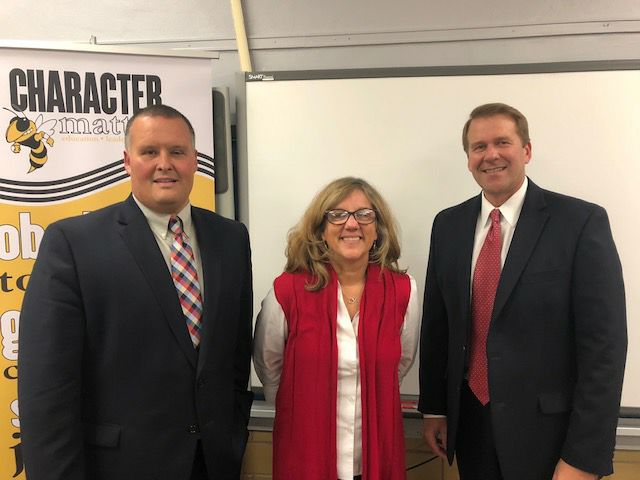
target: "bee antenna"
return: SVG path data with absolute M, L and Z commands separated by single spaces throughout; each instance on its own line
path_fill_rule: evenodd
M 28 117 L 24 114 L 24 110 L 21 110 L 17 105 L 13 104 L 12 105 L 12 106 L 15 110 L 16 115 L 20 114 L 21 115 L 26 119 Z

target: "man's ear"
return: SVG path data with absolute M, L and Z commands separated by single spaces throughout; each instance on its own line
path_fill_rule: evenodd
M 128 153 L 125 149 L 123 153 L 124 157 L 123 156 L 124 160 L 123 161 L 124 167 L 127 173 L 130 175 L 130 158 Z
M 532 153 L 532 146 L 531 142 L 529 142 L 523 147 L 525 150 L 526 160 L 525 164 L 528 164 L 531 159 Z

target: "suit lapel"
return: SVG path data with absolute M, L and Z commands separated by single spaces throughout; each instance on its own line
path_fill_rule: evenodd
M 537 243 L 548 218 L 545 201 L 542 190 L 530 180 L 521 212 L 500 278 L 493 309 L 492 321 L 498 317 L 507 300 L 511 294 L 527 263 Z
M 463 317 L 469 326 L 470 325 L 471 311 L 470 313 L 471 283 L 471 268 L 476 225 L 481 206 L 481 194 L 469 200 L 460 218 L 459 233 L 460 248 L 456 250 L 460 252 L 457 261 L 457 276 L 460 288 L 459 297 L 463 303 Z
M 213 223 L 207 220 L 202 212 L 192 207 L 192 217 L 196 231 L 202 264 L 204 283 L 203 313 L 202 320 L 203 334 L 201 339 L 197 373 L 200 372 L 207 359 L 208 352 L 212 349 L 208 345 L 216 340 L 216 313 L 218 307 L 221 277 L 221 267 L 220 260 L 222 253 L 219 248 Z
M 130 250 L 138 266 L 143 273 L 160 306 L 169 325 L 181 349 L 195 369 L 196 363 L 196 353 L 186 327 L 184 317 L 171 276 L 161 253 L 157 247 L 157 242 L 143 214 L 131 196 L 122 205 L 121 214 L 118 220 L 120 233 L 125 243 Z

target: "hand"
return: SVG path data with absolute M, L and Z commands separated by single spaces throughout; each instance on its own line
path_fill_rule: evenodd
M 447 446 L 447 421 L 446 417 L 428 417 L 424 419 L 424 423 L 423 436 L 429 448 L 437 455 L 447 461 L 446 444 Z
M 553 475 L 552 480 L 598 480 L 599 476 L 595 474 L 581 470 L 568 464 L 564 460 L 560 459 L 557 464 Z

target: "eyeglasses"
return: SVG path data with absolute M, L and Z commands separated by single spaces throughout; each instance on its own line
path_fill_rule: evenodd
M 350 216 L 352 215 L 358 224 L 364 225 L 373 223 L 376 219 L 376 212 L 373 210 L 368 208 L 364 208 L 353 212 L 347 211 L 343 209 L 335 209 L 326 211 L 325 214 L 326 219 L 332 224 L 337 225 L 345 224 Z

